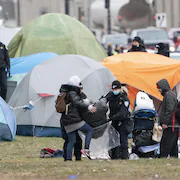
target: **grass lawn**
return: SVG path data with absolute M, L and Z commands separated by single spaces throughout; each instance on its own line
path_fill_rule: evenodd
M 0 142 L 0 180 L 17 179 L 23 179 L 27 180 L 36 179 L 46 180 L 51 179 L 71 179 L 75 178 L 79 180 L 102 179 L 102 180 L 131 179 L 129 180 L 137 179 L 141 180 L 145 179 L 149 180 L 154 179 L 180 179 L 180 159 L 152 159 L 154 160 L 146 159 L 135 160 L 133 161 L 129 160 L 125 161 L 119 160 L 92 160 L 84 159 L 79 162 L 64 162 L 62 158 L 49 158 L 47 159 L 39 158 L 39 153 L 41 148 L 48 147 L 54 149 L 62 149 L 63 140 L 59 138 L 46 138 L 26 137 L 16 136 L 15 142 Z M 71 175 L 76 175 L 75 177 Z

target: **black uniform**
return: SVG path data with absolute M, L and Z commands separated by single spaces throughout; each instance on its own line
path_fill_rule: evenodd
M 177 100 L 176 96 L 173 91 L 171 91 L 168 81 L 165 79 L 161 79 L 157 84 L 162 90 L 162 94 L 164 97 L 162 103 L 162 107 L 161 112 L 159 117 L 159 121 L 161 125 L 164 124 L 168 126 L 170 126 L 169 127 L 163 130 L 163 134 L 160 145 L 160 156 L 163 157 L 167 157 L 169 153 L 172 157 L 178 157 L 178 147 L 177 143 L 178 139 L 178 133 L 179 129 L 177 128 L 173 129 L 175 130 L 173 132 L 172 123 L 172 116 L 176 109 L 177 105 Z
M 6 100 L 7 86 L 7 70 L 10 74 L 10 62 L 9 58 L 8 51 L 3 43 L 0 42 L 0 96 L 5 100 Z
M 117 159 L 119 158 L 124 159 L 128 159 L 128 130 L 127 132 L 128 120 L 129 113 L 128 108 L 130 107 L 126 107 L 124 103 L 126 100 L 130 105 L 130 102 L 126 94 L 121 93 L 118 95 L 114 95 L 113 92 L 109 92 L 106 96 L 105 98 L 107 98 L 107 102 L 109 102 L 110 114 L 109 116 L 112 121 L 112 125 L 120 134 L 120 147 L 121 155 L 119 152 L 119 148 L 114 148 L 112 151 L 112 159 Z

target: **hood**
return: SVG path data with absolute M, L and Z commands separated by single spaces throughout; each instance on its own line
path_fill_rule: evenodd
M 59 90 L 60 93 L 63 92 L 75 91 L 77 94 L 80 94 L 80 88 L 76 87 L 78 86 L 74 86 L 67 84 L 62 84 Z
M 123 86 L 121 88 L 121 93 L 126 93 L 124 94 L 128 95 L 128 91 L 127 87 Z
M 67 84 L 72 86 L 76 86 L 79 87 L 80 85 L 81 80 L 80 79 L 78 76 L 72 76 L 69 80 Z
M 162 90 L 162 95 L 164 95 L 164 93 L 170 90 L 170 86 L 167 80 L 166 79 L 162 79 L 156 83 L 158 84 L 156 85 L 160 86 L 160 87 Z

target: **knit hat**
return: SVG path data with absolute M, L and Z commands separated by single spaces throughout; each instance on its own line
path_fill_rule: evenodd
M 142 41 L 140 37 L 139 36 L 135 36 L 137 37 L 134 37 L 133 42 L 135 41 L 139 43 L 140 45 L 142 42 Z
M 121 84 L 118 80 L 114 80 L 116 81 L 113 81 L 112 85 L 112 89 L 120 89 L 121 88 Z
M 67 84 L 70 85 L 79 87 L 81 81 L 79 77 L 77 76 L 72 76 L 69 80 Z
M 160 50 L 164 50 L 165 48 L 165 44 L 163 43 L 159 43 L 156 45 L 156 49 L 157 48 Z

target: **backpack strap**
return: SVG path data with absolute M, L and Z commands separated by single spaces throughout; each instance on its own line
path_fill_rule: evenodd
M 175 118 L 175 113 L 177 112 L 173 112 L 172 119 L 172 132 L 174 132 L 175 124 L 176 119 Z

